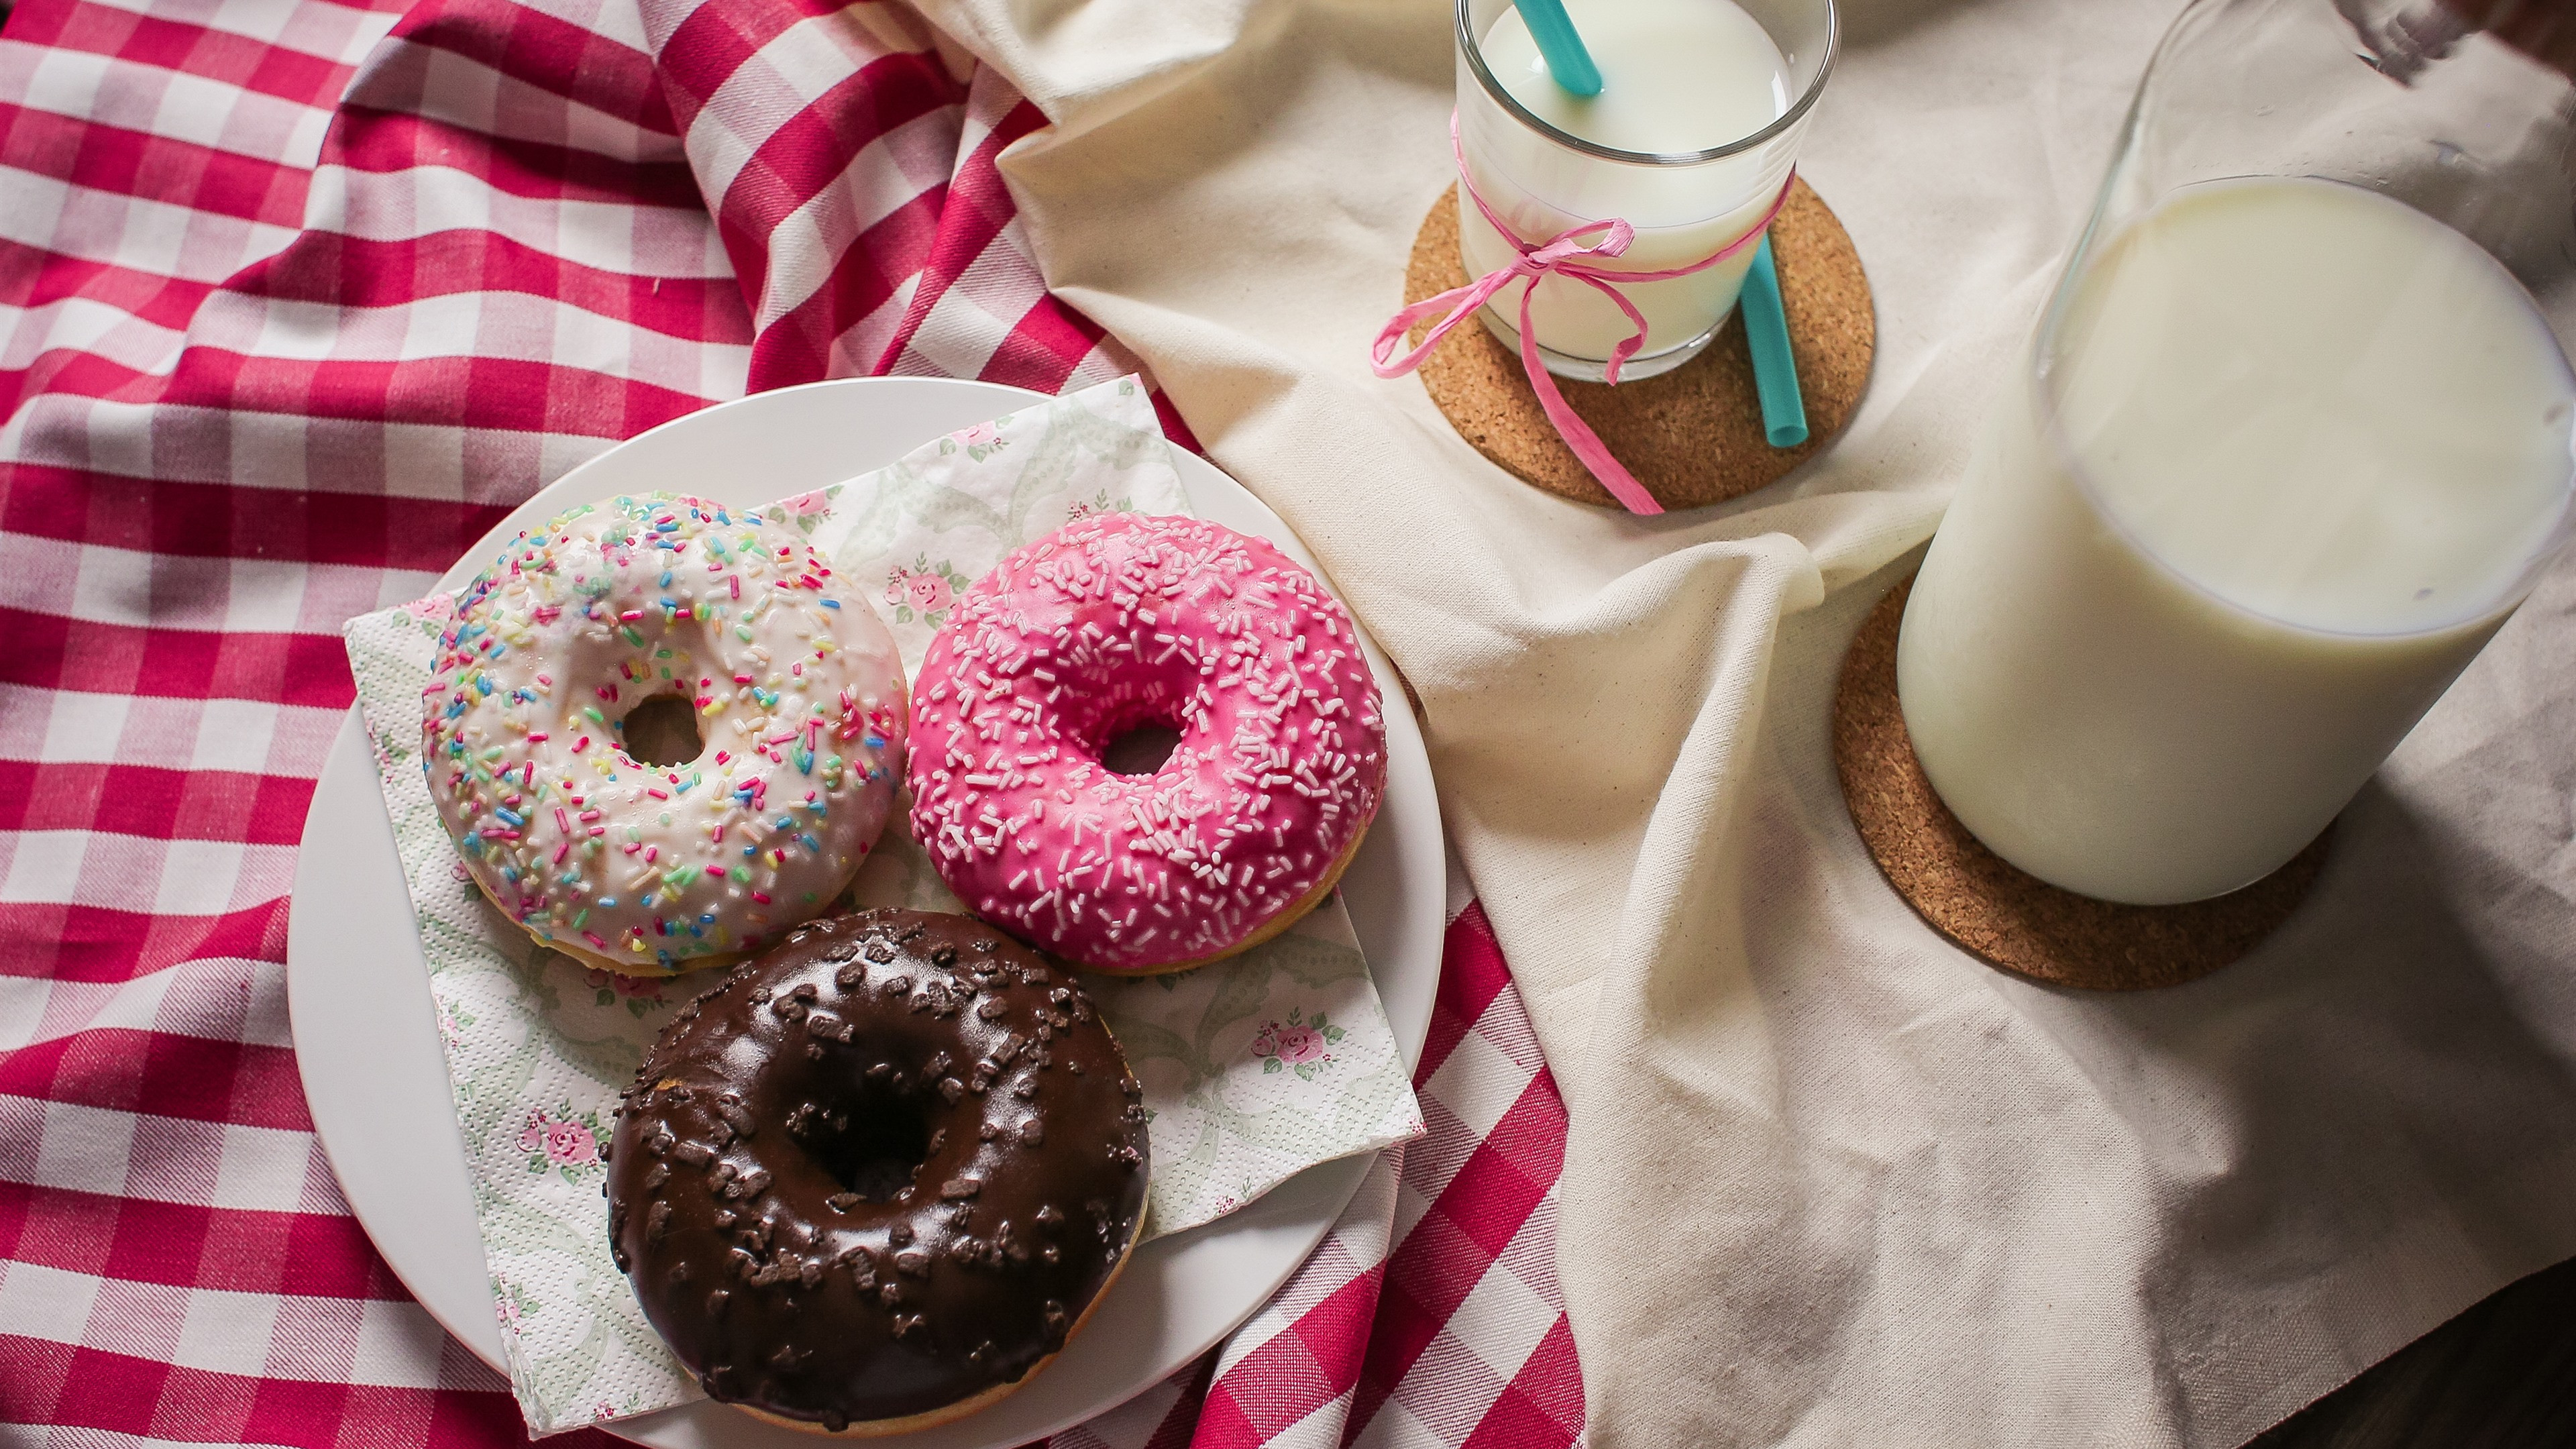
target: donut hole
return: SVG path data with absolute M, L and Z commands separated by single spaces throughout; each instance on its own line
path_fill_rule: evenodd
M 1113 773 L 1131 776 L 1149 776 L 1158 772 L 1173 753 L 1182 737 L 1179 730 L 1164 723 L 1146 722 L 1113 733 L 1101 750 L 1102 763 Z
M 664 693 L 642 700 L 622 718 L 621 745 L 628 756 L 642 765 L 675 766 L 695 760 L 704 749 L 698 713 L 687 698 Z
M 911 1184 L 930 1152 L 930 1129 L 924 1105 L 910 1096 L 868 1086 L 841 1103 L 836 1110 L 809 1119 L 798 1140 L 842 1187 L 873 1203 L 886 1203 Z

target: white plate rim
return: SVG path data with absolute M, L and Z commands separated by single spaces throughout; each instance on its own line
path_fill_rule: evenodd
M 288 1003 L 301 1081 L 344 1197 L 399 1279 L 425 1310 L 486 1363 L 499 1368 L 501 1345 L 428 990 L 363 724 L 353 705 L 313 793 L 299 853 L 289 921 Z M 1140 1249 L 1090 1328 L 1046 1374 L 992 1408 L 940 1428 L 878 1441 L 907 1449 L 1005 1449 L 1063 1430 L 1153 1386 L 1200 1356 L 1267 1301 L 1322 1240 L 1371 1161 L 1366 1155 L 1321 1165 L 1288 1181 L 1246 1210 Z M 571 470 L 500 521 L 441 580 L 459 587 L 515 532 L 580 503 L 640 490 L 617 479 L 686 458 L 697 441 L 849 408 L 901 411 L 904 436 L 852 443 L 848 464 L 828 477 L 765 475 L 738 495 L 745 506 L 866 472 L 940 432 L 982 421 L 1045 394 L 983 382 L 939 378 L 842 379 L 764 392 L 682 416 L 620 443 Z M 1398 676 L 1371 640 L 1362 641 L 1389 705 L 1390 784 L 1379 820 L 1343 881 L 1407 1065 L 1419 1062 L 1435 992 L 1445 922 L 1445 856 L 1424 746 Z M 704 1402 L 605 1426 L 627 1438 L 672 1449 L 810 1445 L 811 1439 Z M 1322 573 L 1291 529 L 1245 489 L 1196 454 L 1175 450 L 1176 463 L 1196 511 L 1268 540 Z M 354 955 L 382 990 L 353 1004 L 382 1017 L 382 1041 L 350 1040 L 355 973 L 331 969 Z M 347 944 L 350 932 L 379 931 L 381 951 L 402 940 L 408 960 L 380 960 Z M 407 1107 L 413 1120 L 398 1144 L 377 1140 L 392 1109 Z M 437 1132 L 421 1102 L 424 1059 L 434 1073 Z M 1184 1305 L 1190 1321 L 1173 1324 L 1174 1288 L 1211 1295 Z M 472 1252 L 471 1282 L 460 1282 L 459 1211 Z M 422 1223 L 444 1216 L 449 1241 L 432 1250 Z M 723 467 L 739 456 L 717 447 L 698 463 Z M 384 1088 L 407 1070 L 411 1101 Z M 1159 1317 L 1140 1295 L 1162 1293 Z

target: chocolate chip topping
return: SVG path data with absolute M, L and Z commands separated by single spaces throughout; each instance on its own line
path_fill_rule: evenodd
M 735 972 L 664 1029 L 627 1094 L 609 1154 L 612 1240 L 651 1322 L 712 1395 L 826 1427 L 910 1417 L 1015 1381 L 1058 1349 L 1132 1245 L 1145 1202 L 1147 1141 L 1126 1061 L 1078 988 L 1036 954 L 969 918 L 884 909 L 815 923 Z

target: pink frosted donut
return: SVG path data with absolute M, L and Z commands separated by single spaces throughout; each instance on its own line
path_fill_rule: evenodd
M 977 914 L 1081 967 L 1135 974 L 1185 969 L 1259 944 L 1323 898 L 1353 854 L 1382 799 L 1387 768 L 1380 695 L 1347 613 L 1309 572 L 1264 542 L 1200 519 L 1113 513 L 1080 520 L 1014 553 L 965 592 L 929 649 L 914 692 L 909 761 L 913 831 L 948 886 Z M 1128 732 L 1155 725 L 1179 732 L 1170 757 L 1151 775 L 1120 774 L 1103 764 L 1103 748 Z

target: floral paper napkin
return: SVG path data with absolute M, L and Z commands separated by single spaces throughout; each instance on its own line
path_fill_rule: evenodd
M 347 644 L 427 959 L 514 1389 L 532 1434 L 547 1434 L 687 1402 L 699 1394 L 647 1323 L 609 1253 L 599 1148 L 615 1098 L 671 1010 L 703 986 L 694 976 L 658 981 L 612 976 L 544 950 L 491 908 L 466 878 L 422 782 L 418 702 L 452 598 L 444 594 L 351 621 Z M 1337 895 L 1283 936 L 1238 958 L 1175 976 L 1087 982 L 1145 1086 L 1152 1154 L 1147 1238 L 1200 1225 L 1246 1204 L 1302 1168 L 1418 1136 L 1423 1124 L 1390 1026 Z M 1015 548 L 1091 511 L 1190 512 L 1188 501 L 1142 386 L 1126 377 L 931 441 L 887 469 L 775 504 L 847 576 L 867 580 L 911 672 L 961 589 Z M 909 801 L 902 798 L 852 892 L 855 904 L 959 908 L 904 828 Z

